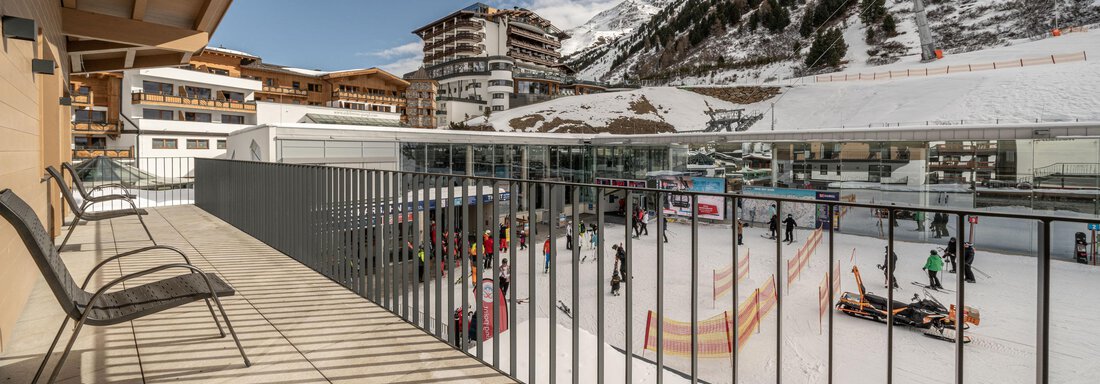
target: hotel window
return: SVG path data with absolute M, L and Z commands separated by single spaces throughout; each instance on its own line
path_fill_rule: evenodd
M 244 124 L 244 116 L 240 115 L 232 115 L 222 114 L 221 117 L 221 122 L 227 124 Z
M 841 174 L 841 165 L 837 165 L 836 167 L 836 171 L 835 172 L 837 176 L 840 176 Z
M 187 139 L 186 144 L 187 149 L 209 149 L 209 140 L 203 139 Z
M 506 94 L 504 93 L 493 93 L 492 97 L 494 98 L 492 99 L 504 99 Z
M 83 122 L 106 123 L 107 120 L 106 115 L 106 111 L 101 111 L 86 109 L 78 109 L 74 111 L 75 115 L 75 121 L 79 122 Z
M 184 120 L 194 122 L 212 122 L 212 115 L 209 113 L 185 112 L 184 115 Z
M 819 166 L 819 171 L 820 175 L 828 175 L 828 166 L 824 164 L 820 165 Z
M 492 111 L 503 111 L 504 109 L 504 107 L 502 106 L 493 106 L 492 109 Z
M 215 68 L 211 68 L 210 67 L 209 72 L 213 74 L 229 76 L 229 71 L 224 69 Z
M 185 86 L 185 90 L 186 96 L 193 98 L 209 100 L 213 99 L 212 98 L 212 93 L 211 89 L 207 88 L 196 87 L 190 86 Z
M 357 86 L 353 86 L 345 85 L 341 84 L 340 86 L 339 84 L 339 90 L 345 92 L 359 92 L 359 87 Z
M 239 102 L 243 102 L 245 99 L 245 95 L 240 92 L 224 91 L 220 91 L 219 94 L 221 99 L 234 101 Z
M 301 103 L 301 101 L 296 99 L 294 100 L 292 100 L 292 104 L 296 105 L 300 105 Z
M 221 149 L 223 150 L 227 148 L 227 141 L 225 140 L 217 140 L 216 143 L 216 147 L 217 149 Z
M 391 112 L 392 110 L 390 106 L 378 105 L 371 105 L 370 108 L 371 111 L 380 112 Z
M 322 92 L 322 86 L 321 84 L 309 83 L 307 86 L 308 91 L 313 92 Z
M 177 149 L 177 139 L 157 139 L 153 138 L 152 141 L 152 149 Z
M 173 85 L 169 83 L 156 82 L 150 81 L 143 81 L 143 92 L 148 94 L 169 95 L 173 95 Z
M 297 90 L 300 89 L 300 82 L 296 81 L 295 81 L 293 82 L 292 83 L 292 88 Z
M 310 101 L 309 100 L 308 105 L 313 106 L 320 106 L 323 104 L 320 102 Z
M 91 88 L 87 86 L 82 86 L 77 89 L 77 93 L 80 95 L 89 95 L 91 91 Z
M 173 111 L 167 110 L 151 109 L 145 108 L 147 109 L 143 109 L 143 119 L 160 120 L 174 120 L 174 116 Z
M 274 87 L 275 85 L 275 79 L 273 78 L 267 78 L 266 81 L 266 86 L 270 87 Z

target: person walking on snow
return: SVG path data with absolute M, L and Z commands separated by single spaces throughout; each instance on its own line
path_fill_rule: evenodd
M 896 253 L 890 251 L 889 246 L 887 246 L 883 264 L 879 267 L 883 268 L 886 283 L 887 281 L 887 287 L 899 288 L 894 273 L 896 269 L 898 257 Z
M 626 262 L 627 264 L 625 248 L 620 244 L 612 246 L 616 252 L 615 254 L 616 262 L 618 269 L 620 273 L 623 277 L 625 279 L 627 275 L 627 271 Z
M 567 241 L 566 245 L 566 249 L 568 250 L 572 250 L 573 244 L 573 237 L 574 231 L 572 222 L 567 224 L 566 239 Z
M 936 289 L 943 289 L 937 274 L 942 271 L 944 262 L 936 250 L 932 250 L 924 265 L 923 270 L 927 271 L 929 278 L 929 287 Z
M 543 245 L 543 252 L 545 260 L 544 273 L 548 273 L 550 265 L 550 258 L 551 244 L 549 235 Z
M 769 227 L 770 235 L 769 239 L 776 239 L 778 232 L 778 219 L 776 215 L 772 215 L 769 221 Z
M 794 219 L 792 214 L 788 214 L 787 218 L 783 222 L 785 225 L 785 237 L 784 241 L 788 243 L 788 244 L 793 243 L 794 240 L 793 236 L 793 232 L 796 225 L 797 225 Z
M 614 296 L 618 296 L 621 294 L 619 293 L 620 289 L 622 280 L 620 274 L 616 269 L 613 274 L 610 284 L 611 284 L 611 294 Z
M 500 284 L 500 288 L 503 296 L 507 297 L 510 280 L 510 273 L 509 262 L 507 258 L 503 258 L 501 262 L 499 276 Z
M 916 222 L 917 227 L 916 231 L 921 232 L 926 231 L 925 226 L 925 212 L 918 211 L 913 214 L 914 221 Z
M 737 244 L 740 245 L 744 245 L 743 242 L 743 237 L 744 223 L 741 219 L 737 219 L 737 224 L 736 222 L 737 230 Z
M 956 273 L 957 267 L 956 257 L 957 255 L 958 247 L 956 238 L 952 237 L 949 241 L 944 251 L 944 255 L 946 259 L 946 264 L 950 264 L 950 268 L 949 273 Z
M 649 219 L 649 215 L 647 210 L 643 209 L 639 211 L 638 218 L 640 227 L 639 229 L 640 235 L 648 236 L 648 231 L 647 222 Z

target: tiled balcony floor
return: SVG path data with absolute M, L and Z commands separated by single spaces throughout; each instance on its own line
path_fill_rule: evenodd
M 59 383 L 126 382 L 281 383 L 352 382 L 416 383 L 437 382 L 513 382 L 504 376 L 417 329 L 388 312 L 192 205 L 155 209 L 146 219 L 158 244 L 176 246 L 188 254 L 194 264 L 205 271 L 217 274 L 236 288 L 237 294 L 222 301 L 254 365 L 246 368 L 230 336 L 221 339 L 205 305 L 199 302 L 130 322 L 108 327 L 84 327 L 59 377 Z M 40 277 L 6 349 L 0 355 L 0 383 L 29 383 L 64 315 L 44 281 Z M 71 243 L 80 247 L 62 254 L 72 274 L 80 281 L 97 262 L 124 251 L 150 245 L 136 219 L 127 218 L 78 226 Z M 96 289 L 117 276 L 180 260 L 165 251 L 121 259 L 99 272 L 88 290 Z M 148 276 L 152 281 L 182 272 L 176 271 Z M 60 355 L 61 345 L 46 372 Z M 61 343 L 68 339 L 72 322 Z

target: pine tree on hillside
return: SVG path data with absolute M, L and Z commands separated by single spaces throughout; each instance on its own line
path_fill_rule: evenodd
M 835 67 L 840 64 L 846 54 L 848 46 L 844 40 L 841 29 L 833 28 L 823 33 L 819 33 L 816 37 L 805 60 L 805 64 L 808 69 L 812 69 L 830 66 Z
M 788 9 L 778 4 L 777 0 L 767 0 L 761 7 L 759 11 L 762 13 L 761 20 L 765 28 L 766 28 L 772 32 L 780 32 L 786 28 L 790 23 L 790 17 Z
M 862 0 L 859 6 L 861 10 L 861 20 L 865 26 L 873 25 L 883 18 L 887 13 L 885 5 L 885 0 Z
M 804 12 L 803 17 L 800 24 L 799 32 L 802 37 L 805 38 L 809 37 L 813 32 L 816 27 L 813 22 L 814 18 L 814 4 L 811 2 L 806 4 Z
M 897 35 L 897 25 L 895 20 L 892 14 L 887 14 L 884 18 L 882 24 L 882 29 L 884 33 L 888 36 L 892 37 Z

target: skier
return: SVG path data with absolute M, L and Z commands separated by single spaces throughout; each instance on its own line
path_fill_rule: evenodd
M 468 326 L 468 341 L 472 342 L 476 341 L 478 336 L 478 331 L 480 328 L 478 321 L 477 312 L 472 310 L 468 310 L 470 320 Z
M 526 242 L 528 235 L 527 236 L 527 231 L 524 229 L 520 229 L 517 234 L 519 242 L 519 250 L 526 250 L 527 247 Z
M 743 237 L 744 223 L 741 219 L 737 219 L 737 244 L 740 245 L 744 245 L 743 242 Z
M 548 273 L 550 265 L 551 243 L 548 235 L 546 241 L 544 242 L 543 251 L 545 259 L 544 273 Z
M 926 232 L 925 223 L 925 212 L 918 211 L 913 214 L 914 221 L 916 222 L 917 227 L 916 231 L 921 232 Z
M 884 257 L 884 261 L 880 268 L 883 269 L 885 278 L 884 279 L 887 283 L 886 287 L 898 288 L 898 286 L 894 272 L 896 271 L 898 257 L 896 253 L 890 251 L 887 245 Z
M 647 211 L 643 209 L 639 211 L 638 218 L 640 227 L 639 230 L 640 235 L 644 235 L 648 236 L 648 230 L 647 223 L 649 219 L 649 215 Z
M 489 230 L 485 230 L 487 231 L 483 235 L 483 242 L 485 254 L 484 263 L 484 269 L 490 269 L 492 265 L 492 261 L 494 257 L 494 241 Z
M 955 237 L 951 237 L 944 251 L 944 255 L 946 259 L 946 264 L 950 264 L 950 268 L 949 273 L 956 273 L 957 265 L 956 261 L 957 249 L 957 241 Z
M 938 272 L 942 271 L 944 262 L 936 250 L 932 250 L 923 268 L 923 270 L 927 271 L 929 276 L 929 287 L 936 289 L 943 289 L 943 288 L 938 277 Z
M 772 215 L 769 221 L 769 228 L 770 234 L 769 239 L 777 239 L 778 223 L 778 219 L 776 215 Z
M 664 225 L 662 230 L 662 234 L 664 242 L 668 244 L 668 224 L 670 223 L 670 219 L 667 215 L 664 218 Z
M 583 249 L 583 243 L 585 242 L 585 238 L 587 234 L 586 231 L 586 227 L 582 219 L 577 225 L 577 241 L 578 247 Z
M 614 296 L 620 296 L 619 290 L 620 292 L 621 283 L 622 279 L 617 269 L 613 274 L 611 281 L 611 294 Z
M 627 275 L 626 262 L 627 262 L 625 248 L 621 243 L 612 247 L 616 251 L 615 256 L 618 265 L 618 269 L 624 278 L 624 280 Z
M 787 218 L 783 222 L 785 225 L 785 240 L 788 244 L 793 243 L 794 239 L 793 236 L 793 232 L 796 225 L 797 225 L 794 219 L 792 214 L 788 214 Z
M 967 283 L 977 283 L 972 270 L 972 265 L 974 261 L 975 257 L 975 251 L 972 244 L 967 241 L 964 245 L 963 255 L 964 271 L 964 278 Z
M 510 273 L 509 262 L 507 258 L 503 258 L 499 273 L 500 287 L 503 296 L 507 297 L 510 280 Z
M 594 225 L 593 227 L 589 232 L 589 237 L 590 245 L 591 249 L 595 249 L 597 248 L 598 240 L 598 234 L 596 230 Z
M 417 252 L 419 262 L 419 266 L 418 271 L 419 282 L 424 282 L 424 276 L 426 272 L 425 265 L 425 254 L 424 247 L 420 246 Z

